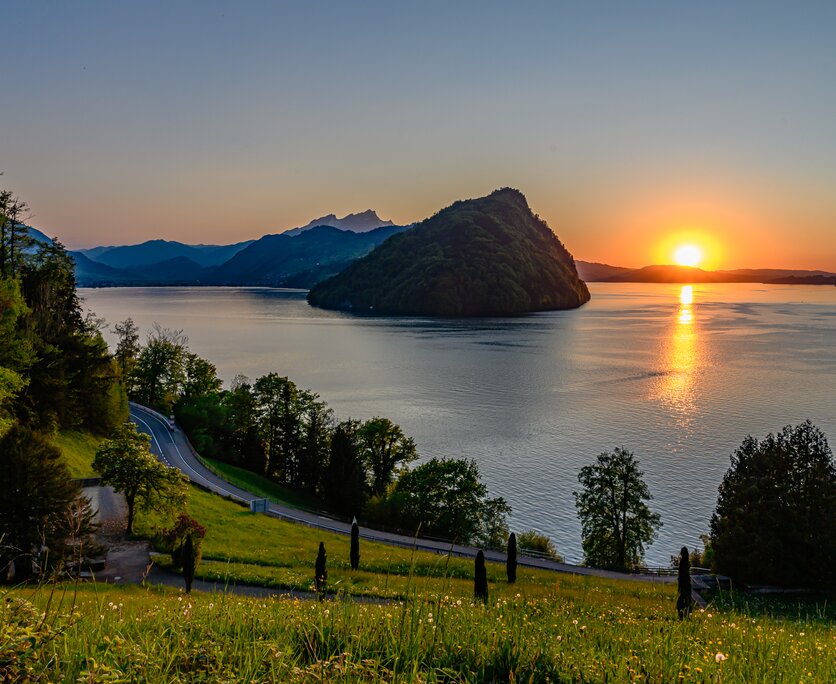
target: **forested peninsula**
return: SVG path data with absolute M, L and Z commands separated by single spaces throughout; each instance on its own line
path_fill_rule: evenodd
M 483 198 L 459 201 L 405 232 L 392 237 L 337 275 L 316 285 L 309 293 L 308 302 L 315 306 L 363 313 L 468 317 L 479 316 L 505 316 L 537 311 L 577 308 L 590 299 L 586 284 L 579 278 L 573 257 L 544 221 L 532 212 L 523 194 L 516 189 L 502 188 Z

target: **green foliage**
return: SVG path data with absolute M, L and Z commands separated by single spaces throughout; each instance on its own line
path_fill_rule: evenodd
M 563 563 L 563 559 L 559 554 L 553 542 L 549 537 L 534 530 L 528 530 L 520 533 L 517 538 L 517 542 L 518 548 L 524 553 L 527 549 L 544 555 L 551 559 Z
M 114 325 L 114 330 L 118 337 L 114 358 L 120 370 L 121 376 L 126 390 L 129 395 L 133 394 L 132 377 L 141 348 L 139 341 L 139 330 L 131 317 Z
M 14 563 L 14 576 L 17 581 L 28 578 L 34 568 L 42 573 L 51 567 L 59 566 L 68 553 L 67 540 L 73 535 L 77 541 L 86 538 L 92 530 L 84 503 L 80 501 L 81 490 L 71 478 L 63 461 L 61 452 L 42 435 L 20 425 L 13 425 L 0 440 L 0 564 L 0 582 L 6 579 L 10 564 Z
M 383 507 L 386 517 L 378 520 L 414 532 L 420 528 L 422 534 L 454 540 L 460 543 L 477 543 L 487 545 L 497 540 L 487 532 L 499 528 L 508 531 L 503 519 L 511 510 L 502 498 L 489 499 L 487 488 L 479 479 L 478 466 L 474 460 L 447 459 L 433 458 L 410 471 L 403 472 L 386 498 L 387 502 Z
M 531 212 L 523 195 L 518 191 L 505 188 L 480 199 L 457 202 L 409 230 L 393 237 L 334 277 L 320 283 L 312 288 L 307 299 L 312 305 L 367 313 L 457 316 L 489 316 L 518 314 L 525 312 L 578 307 L 590 299 L 588 289 L 578 276 L 572 257 L 544 222 Z
M 807 586 L 836 585 L 836 462 L 824 434 L 808 420 L 796 426 L 786 426 L 778 435 L 770 434 L 760 442 L 749 435 L 731 456 L 731 466 L 720 485 L 717 506 L 711 522 L 711 542 L 717 570 L 740 581 L 796 587 Z
M 169 413 L 181 394 L 186 378 L 185 368 L 188 339 L 182 334 L 182 330 L 171 330 L 155 324 L 139 354 L 130 379 L 130 384 L 133 390 L 131 398 L 140 403 Z
M 363 460 L 359 433 L 359 423 L 355 421 L 344 421 L 336 426 L 330 440 L 328 462 L 323 475 L 322 488 L 322 495 L 330 510 L 346 516 L 354 516 L 363 511 L 367 500 L 366 470 Z
M 397 469 L 405 466 L 417 458 L 417 454 L 414 440 L 405 436 L 401 428 L 386 418 L 375 417 L 362 424 L 358 430 L 363 457 L 371 476 L 370 489 L 373 495 L 382 495 L 394 480 Z
M 655 538 L 656 531 L 661 525 L 660 516 L 652 512 L 645 502 L 651 498 L 650 493 L 633 453 L 617 447 L 612 453 L 601 453 L 594 464 L 582 468 L 578 476 L 583 491 L 573 493 L 582 527 L 582 542 L 586 564 L 593 566 L 622 571 L 628 571 L 639 566 L 643 559 L 645 547 Z
M 187 493 L 186 478 L 176 469 L 166 467 L 151 454 L 149 449 L 150 437 L 143 433 L 137 433 L 135 424 L 126 422 L 107 440 L 97 450 L 93 467 L 101 476 L 103 483 L 124 494 L 128 508 L 127 533 L 132 535 L 135 506 L 146 509 L 153 507 L 157 510 L 181 510 L 185 504 Z

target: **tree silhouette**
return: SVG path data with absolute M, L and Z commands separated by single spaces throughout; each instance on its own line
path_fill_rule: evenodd
M 509 536 L 507 550 L 506 570 L 508 583 L 512 584 L 516 582 L 517 572 L 517 542 L 515 533 L 512 532 Z
M 678 566 L 678 597 L 676 606 L 679 619 L 681 620 L 688 616 L 690 612 L 692 603 L 692 591 L 690 573 L 690 559 L 688 549 L 683 546 L 681 550 Z
M 488 600 L 488 587 L 484 555 L 483 551 L 479 550 L 476 556 L 475 561 L 474 588 L 474 598 L 481 599 L 486 605 Z
M 359 537 L 359 527 L 356 520 L 352 523 L 351 532 L 350 555 L 350 564 L 352 570 L 358 570 L 360 558 Z
M 326 589 L 327 580 L 326 555 L 325 547 L 323 542 L 320 542 L 315 565 L 315 587 L 320 601 L 324 600 Z

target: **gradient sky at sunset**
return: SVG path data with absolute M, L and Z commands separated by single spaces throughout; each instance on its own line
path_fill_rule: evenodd
M 519 187 L 577 258 L 634 266 L 672 261 L 672 250 L 684 240 L 701 244 L 708 268 L 777 266 L 836 270 L 836 2 L 711 2 L 415 3 L 410 10 L 395 2 L 304 2 L 293 6 L 272 2 L 6 2 L 0 5 L 3 92 L 0 115 L 0 186 L 16 191 L 36 212 L 32 222 L 72 247 L 129 243 L 160 237 L 191 242 L 231 242 L 305 223 L 316 215 L 373 209 L 401 224 L 423 218 L 456 199 L 483 195 L 500 186 Z

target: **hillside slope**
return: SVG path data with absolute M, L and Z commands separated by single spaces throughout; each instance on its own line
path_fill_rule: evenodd
M 267 235 L 254 242 L 218 268 L 211 276 L 211 282 L 226 285 L 256 285 L 304 287 L 306 283 L 299 275 L 305 273 L 311 284 L 340 271 L 354 260 L 366 254 L 391 236 L 406 229 L 398 226 L 388 226 L 361 233 L 357 233 L 326 226 L 316 226 L 296 235 L 279 234 Z
M 482 198 L 457 202 L 402 234 L 392 238 L 336 276 L 315 286 L 309 294 L 308 301 L 314 306 L 380 314 L 459 316 L 503 316 L 535 311 L 575 308 L 589 300 L 586 284 L 579 278 L 572 256 L 545 223 L 532 213 L 523 194 L 507 187 Z

